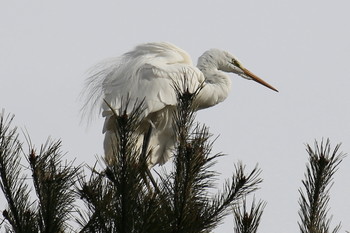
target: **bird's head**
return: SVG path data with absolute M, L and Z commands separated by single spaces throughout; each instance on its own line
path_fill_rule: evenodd
M 198 63 L 199 67 L 204 66 L 208 67 L 213 66 L 217 68 L 219 70 L 226 72 L 234 73 L 246 79 L 255 81 L 277 92 L 278 92 L 278 90 L 260 78 L 244 67 L 240 61 L 234 56 L 228 52 L 217 49 L 211 49 L 204 53 L 199 59 Z

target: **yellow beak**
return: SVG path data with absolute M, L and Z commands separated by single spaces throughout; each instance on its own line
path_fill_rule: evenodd
M 260 83 L 260 84 L 265 86 L 277 92 L 278 92 L 278 90 L 260 78 L 245 68 L 241 67 L 242 71 L 243 69 L 244 74 L 250 77 L 254 81 Z

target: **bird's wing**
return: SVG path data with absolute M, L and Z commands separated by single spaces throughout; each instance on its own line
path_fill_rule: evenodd
M 110 60 L 109 62 L 104 62 L 101 68 L 96 70 L 94 74 L 89 78 L 88 85 L 92 96 L 88 96 L 90 103 L 96 106 L 98 102 L 102 103 L 102 108 L 104 115 L 111 115 L 109 104 L 116 112 L 128 101 L 129 112 L 138 103 L 144 100 L 145 115 L 158 111 L 167 106 L 176 104 L 176 95 L 174 89 L 174 83 L 181 84 L 185 79 L 191 91 L 195 90 L 204 80 L 203 74 L 193 65 L 189 56 L 185 51 L 169 43 L 147 43 L 139 46 L 119 58 Z M 108 104 L 103 104 L 105 100 Z

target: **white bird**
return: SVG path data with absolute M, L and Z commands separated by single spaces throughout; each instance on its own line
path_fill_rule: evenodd
M 163 42 L 141 44 L 131 51 L 126 53 L 120 57 L 111 59 L 101 63 L 95 67 L 92 74 L 87 80 L 85 94 L 87 98 L 83 108 L 85 115 L 94 110 L 95 106 L 102 106 L 102 114 L 105 119 L 103 130 L 105 135 L 104 144 L 105 158 L 107 162 L 113 160 L 113 146 L 116 142 L 114 131 L 113 114 L 111 107 L 118 112 L 128 97 L 129 101 L 130 112 L 134 104 L 143 100 L 145 109 L 143 117 L 143 123 L 146 127 L 141 127 L 139 134 L 139 146 L 142 146 L 143 136 L 150 124 L 153 128 L 149 144 L 150 155 L 148 163 L 150 167 L 158 164 L 162 165 L 171 157 L 171 153 L 175 143 L 172 121 L 172 111 L 178 102 L 174 88 L 174 83 L 182 83 L 185 78 L 191 92 L 197 89 L 199 85 L 204 85 L 196 99 L 196 106 L 200 109 L 211 107 L 225 100 L 231 88 L 231 80 L 225 72 L 234 73 L 246 79 L 255 81 L 277 92 L 277 90 L 245 68 L 238 59 L 229 53 L 218 49 L 210 49 L 199 57 L 197 67 L 194 66 L 188 53 L 172 44 Z

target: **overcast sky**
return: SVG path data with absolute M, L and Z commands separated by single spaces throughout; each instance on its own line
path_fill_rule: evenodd
M 38 146 L 49 136 L 63 141 L 63 151 L 67 152 L 66 158 L 70 160 L 76 158 L 77 163 L 94 164 L 96 154 L 102 156 L 102 118 L 98 118 L 87 128 L 80 121 L 79 111 L 81 104 L 78 99 L 88 69 L 96 63 L 106 58 L 118 56 L 142 42 L 163 41 L 172 42 L 187 51 L 196 63 L 197 57 L 210 48 L 218 48 L 226 50 L 238 57 L 247 68 L 281 91 L 276 93 L 254 82 L 245 80 L 233 75 L 232 92 L 225 102 L 198 113 L 197 120 L 206 124 L 217 139 L 214 148 L 214 152 L 222 152 L 228 155 L 220 160 L 216 168 L 225 178 L 231 175 L 234 163 L 242 160 L 250 170 L 257 164 L 263 170 L 262 177 L 264 181 L 255 197 L 269 202 L 264 212 L 259 232 L 298 232 L 298 192 L 308 156 L 305 151 L 305 143 L 313 143 L 315 139 L 330 138 L 333 146 L 342 141 L 341 151 L 350 152 L 350 26 L 349 1 L 289 1 L 285 0 L 227 1 L 159 1 L 79 1 L 0 1 L 0 108 L 16 115 L 14 124 L 28 130 L 34 144 Z M 350 158 L 346 157 L 335 177 L 335 183 L 331 191 L 330 213 L 334 215 L 332 227 L 341 220 L 343 224 L 342 232 L 350 229 L 350 184 Z M 230 215 L 215 232 L 233 232 L 233 219 Z

